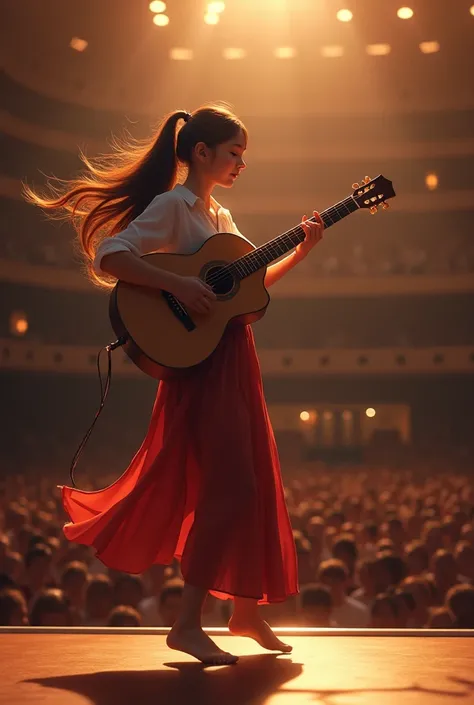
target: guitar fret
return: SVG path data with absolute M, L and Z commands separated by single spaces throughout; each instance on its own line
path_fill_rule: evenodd
M 227 266 L 228 271 L 233 271 L 242 279 L 260 269 L 288 252 L 304 240 L 305 236 L 303 228 L 299 225 L 282 234 L 271 241 L 261 246 Z M 359 208 L 353 197 L 349 197 L 334 206 L 321 213 L 321 218 L 326 229 Z M 309 221 L 315 222 L 315 218 L 310 218 Z

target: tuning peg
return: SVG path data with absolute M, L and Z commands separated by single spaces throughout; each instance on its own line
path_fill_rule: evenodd
M 390 206 L 391 205 L 385 202 L 383 202 L 382 207 L 385 210 L 389 209 Z
M 356 182 L 352 184 L 352 187 L 354 190 L 359 188 L 359 183 Z
M 364 181 L 365 184 L 369 183 L 371 180 L 372 179 L 368 176 L 365 176 L 363 181 Z
M 370 206 L 370 210 L 369 208 L 371 214 L 373 215 L 377 213 L 377 206 L 372 206 L 371 208 Z

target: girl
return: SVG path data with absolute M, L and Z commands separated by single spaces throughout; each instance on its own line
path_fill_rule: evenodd
M 258 613 L 258 605 L 282 601 L 298 592 L 295 548 L 284 496 L 277 451 L 264 399 L 260 370 L 250 326 L 229 326 L 214 354 L 176 379 L 160 382 L 147 436 L 126 471 L 110 486 L 93 493 L 62 486 L 62 500 L 70 520 L 63 529 L 70 541 L 93 546 L 104 565 L 131 573 L 141 573 L 155 563 L 168 564 L 178 558 L 185 584 L 181 615 L 167 636 L 167 646 L 190 654 L 206 664 L 232 664 L 238 657 L 221 650 L 201 629 L 201 611 L 208 592 L 220 598 L 235 600 L 229 627 L 232 634 L 251 636 L 266 649 L 290 652 L 292 648 L 279 640 Z M 189 310 L 212 313 L 216 298 L 211 288 L 199 278 L 178 276 L 153 267 L 139 256 L 151 251 L 191 253 L 215 232 L 239 232 L 231 216 L 211 195 L 216 185 L 230 189 L 246 165 L 243 156 L 247 146 L 247 128 L 226 106 L 208 105 L 191 114 L 178 110 L 166 116 L 152 140 L 116 145 L 117 153 L 92 162 L 81 154 L 89 173 L 67 185 L 65 192 L 53 188 L 54 197 L 44 198 L 25 187 L 26 199 L 46 209 L 62 209 L 75 226 L 93 281 L 110 286 L 116 279 L 172 292 Z M 270 287 L 301 260 L 322 237 L 322 221 L 316 212 L 316 224 L 302 217 L 306 238 L 293 253 L 266 269 L 265 286 Z M 181 170 L 187 171 L 184 183 L 178 183 Z

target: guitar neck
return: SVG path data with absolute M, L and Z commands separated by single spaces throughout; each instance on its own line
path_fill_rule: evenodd
M 230 267 L 242 279 L 255 272 L 276 260 L 293 249 L 305 239 L 305 233 L 300 224 L 233 262 Z M 320 215 L 326 229 L 340 220 L 352 213 L 356 211 L 359 207 L 353 197 L 349 196 L 335 205 L 322 212 Z M 313 216 L 309 221 L 316 222 Z

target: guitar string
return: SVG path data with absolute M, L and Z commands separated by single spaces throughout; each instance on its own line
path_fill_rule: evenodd
M 237 268 L 237 273 L 244 274 L 251 274 L 253 264 L 258 262 L 259 255 L 274 254 L 273 250 L 284 244 L 289 238 L 292 245 L 291 249 L 300 243 L 293 244 L 291 240 L 292 236 L 304 232 L 301 226 L 299 225 L 282 234 L 273 240 L 261 246 L 232 262 L 222 267 L 218 272 L 207 279 L 205 282 L 212 286 L 225 279 L 229 274 L 232 268 Z M 327 209 L 321 213 L 321 218 L 329 220 L 329 224 L 325 223 L 325 229 L 354 211 L 349 209 L 347 205 L 349 203 L 355 204 L 359 207 L 354 198 L 350 196 L 345 199 L 334 206 Z M 244 259 L 250 267 L 250 271 L 246 272 L 238 272 L 238 266 Z M 316 219 L 314 217 L 307 219 L 311 222 L 316 222 Z M 340 213 L 340 208 L 345 208 L 347 212 Z M 277 254 L 276 259 L 285 252 Z
M 302 234 L 302 229 L 300 225 L 284 233 L 268 243 L 266 243 L 240 258 L 222 268 L 222 269 L 207 281 L 214 284 L 226 277 L 229 272 L 232 268 L 237 269 L 237 273 L 247 275 L 252 273 L 252 266 L 259 263 L 259 255 L 271 254 L 275 258 L 277 258 L 297 245 L 291 241 L 291 237 L 297 233 Z M 348 197 L 339 203 L 334 207 L 329 208 L 321 214 L 321 218 L 331 221 L 325 224 L 325 228 L 352 212 L 346 204 L 354 201 L 353 197 Z M 246 264 L 250 267 L 250 271 L 239 271 L 239 263 L 243 268 Z M 345 207 L 347 212 L 342 214 L 338 211 L 339 207 Z M 285 252 L 279 252 L 278 248 L 284 244 L 285 246 Z M 291 247 L 287 249 L 288 239 L 290 239 Z M 315 218 L 309 218 L 310 222 L 315 222 Z M 336 216 L 333 220 L 333 214 Z

